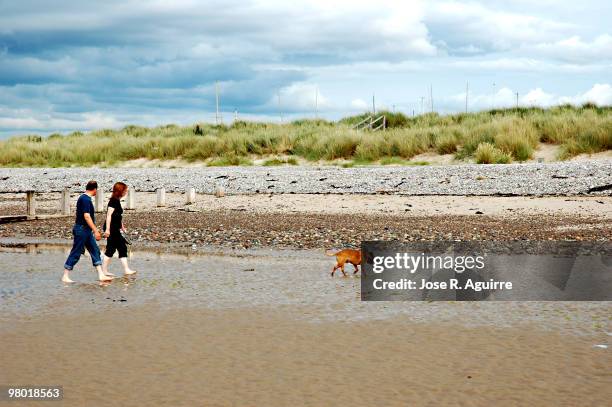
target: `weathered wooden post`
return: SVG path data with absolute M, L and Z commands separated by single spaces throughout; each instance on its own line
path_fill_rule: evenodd
M 217 198 L 224 197 L 225 195 L 225 189 L 221 186 L 217 186 L 215 190 L 215 195 Z
M 104 194 L 102 189 L 100 188 L 99 187 L 96 195 L 95 198 L 95 211 L 98 212 L 103 212 L 104 208 Z
M 64 188 L 61 194 L 60 204 L 60 208 L 61 214 L 65 216 L 69 216 L 70 214 L 70 189 L 68 188 Z
M 134 210 L 135 208 L 135 191 L 133 188 L 129 188 L 128 190 L 127 199 L 127 209 L 130 210 Z
M 195 188 L 188 188 L 185 193 L 186 199 L 186 204 L 191 204 L 195 202 Z
M 157 190 L 157 207 L 162 207 L 166 206 L 166 199 L 165 188 L 160 188 L 158 189 Z
M 35 192 L 33 191 L 27 191 L 26 193 L 27 205 L 27 216 L 32 217 L 36 216 L 36 209 Z

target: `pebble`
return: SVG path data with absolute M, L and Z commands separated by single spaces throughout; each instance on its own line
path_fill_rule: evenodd
M 0 168 L 0 192 L 21 192 L 29 190 L 40 192 L 59 191 L 69 185 L 74 193 L 82 190 L 88 180 L 95 179 L 107 192 L 115 181 L 122 180 L 138 191 L 152 192 L 164 186 L 167 192 L 184 192 L 187 188 L 194 187 L 198 193 L 237 194 L 266 193 L 273 187 L 275 193 L 334 193 L 429 195 L 529 195 L 533 196 L 585 194 L 591 188 L 612 184 L 612 160 L 594 160 L 594 161 L 492 165 L 473 164 L 406 167 L 390 167 L 374 166 L 343 168 L 330 166 L 322 167 L 299 166 L 277 167 L 213 167 L 172 169 L 160 168 Z M 610 190 L 593 191 L 590 195 L 608 195 Z

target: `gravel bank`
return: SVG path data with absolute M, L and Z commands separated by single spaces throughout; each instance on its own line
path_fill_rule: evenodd
M 338 194 L 351 193 L 363 194 L 384 193 L 415 195 L 575 195 L 588 193 L 590 188 L 612 184 L 612 159 L 586 162 L 565 162 L 549 164 L 477 165 L 432 166 L 414 167 L 371 167 L 349 168 L 324 167 L 235 167 L 174 169 L 152 168 L 62 168 L 51 169 L 31 168 L 0 168 L 0 192 L 15 192 L 34 190 L 39 192 L 58 191 L 68 186 L 75 192 L 82 190 L 87 179 L 95 179 L 108 190 L 114 181 L 124 181 L 139 191 L 152 191 L 164 186 L 168 192 L 181 192 L 190 187 L 195 187 L 198 193 L 212 193 L 216 186 L 224 186 L 228 194 L 275 193 Z M 610 194 L 610 189 L 590 193 L 602 195 Z
M 222 211 L 217 210 L 203 212 L 166 211 L 126 213 L 125 222 L 132 240 L 136 246 L 154 244 L 203 245 L 238 249 L 265 247 L 307 249 L 317 249 L 352 246 L 357 247 L 365 240 L 436 241 L 468 240 L 491 241 L 530 240 L 536 241 L 557 240 L 606 241 L 612 240 L 612 221 L 594 217 L 538 215 L 523 215 L 516 217 L 496 217 L 480 215 L 462 216 L 398 216 L 355 214 L 351 215 L 300 213 L 253 213 L 230 210 Z M 57 218 L 0 225 L 0 239 L 42 238 L 47 239 L 72 239 L 72 218 Z M 98 225 L 103 222 L 98 216 Z

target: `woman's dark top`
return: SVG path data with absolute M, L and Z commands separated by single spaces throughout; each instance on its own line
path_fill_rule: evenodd
M 110 233 L 112 234 L 119 233 L 122 226 L 122 216 L 123 210 L 121 206 L 120 200 L 115 198 L 110 198 L 108 205 L 108 208 L 115 208 L 111 216 Z

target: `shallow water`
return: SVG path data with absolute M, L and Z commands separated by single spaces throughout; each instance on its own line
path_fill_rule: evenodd
M 68 285 L 60 282 L 61 270 L 70 247 L 63 245 L 29 245 L 24 248 L 0 248 L 0 321 L 19 320 L 48 315 L 69 315 L 79 311 L 115 310 L 154 305 L 168 310 L 186 308 L 213 309 L 289 309 L 295 317 L 312 321 L 346 321 L 384 319 L 400 314 L 413 321 L 429 323 L 446 322 L 468 326 L 510 327 L 525 324 L 537 324 L 538 328 L 576 335 L 604 335 L 611 330 L 612 303 L 605 302 L 360 302 L 360 275 L 331 278 L 329 274 L 334 261 L 320 252 L 304 251 L 262 251 L 210 254 L 189 253 L 178 254 L 149 251 L 138 251 L 133 253 L 129 263 L 139 273 L 131 278 L 118 277 L 110 285 L 97 283 L 89 256 L 82 257 L 71 276 L 77 283 Z M 117 275 L 122 275 L 119 260 L 114 258 L 110 270 Z

